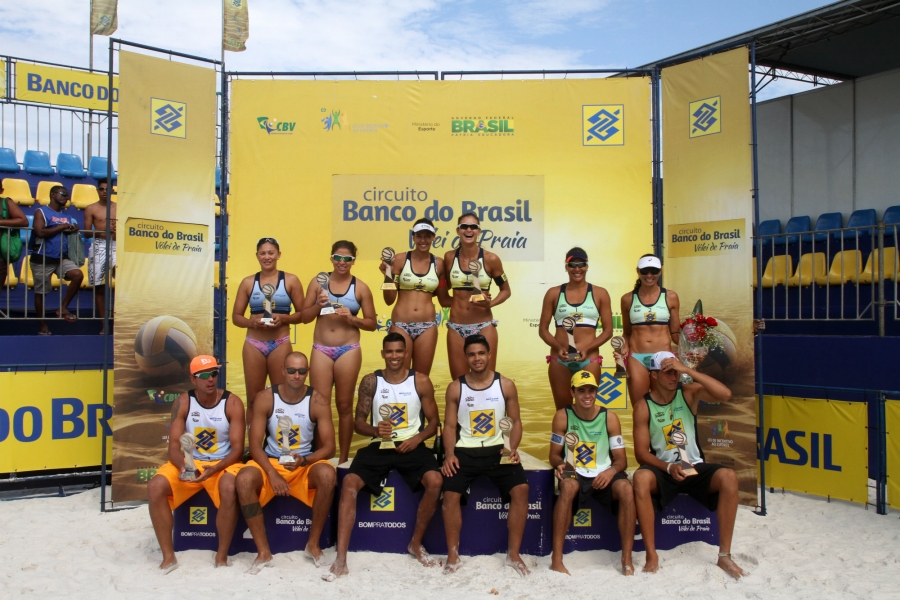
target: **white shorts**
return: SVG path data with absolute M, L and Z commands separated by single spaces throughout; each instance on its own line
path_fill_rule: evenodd
M 90 250 L 89 267 L 88 271 L 89 281 L 89 285 L 94 286 L 101 285 L 105 285 L 106 245 L 107 240 L 98 238 L 95 238 L 92 242 Z M 111 253 L 109 261 L 110 265 L 113 269 L 116 265 L 116 240 L 109 240 L 109 246 Z

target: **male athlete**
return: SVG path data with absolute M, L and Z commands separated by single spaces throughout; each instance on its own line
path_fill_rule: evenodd
M 327 460 L 335 455 L 335 436 L 329 399 L 305 384 L 309 369 L 307 357 L 299 352 L 292 352 L 285 357 L 283 368 L 285 384 L 277 384 L 260 392 L 255 398 L 249 434 L 250 460 L 237 476 L 236 486 L 242 512 L 259 552 L 248 573 L 257 574 L 263 568 L 272 566 L 273 559 L 267 539 L 261 508 L 276 496 L 293 496 L 311 508 L 313 513 L 305 555 L 313 560 L 317 567 L 322 566 L 324 557 L 318 543 L 332 502 L 336 478 L 335 469 Z M 283 416 L 289 417 L 292 422 L 289 441 L 293 463 L 279 464 L 282 437 L 277 421 Z
M 635 527 L 635 510 L 633 489 L 625 473 L 627 459 L 618 416 L 596 404 L 597 381 L 593 373 L 583 370 L 572 375 L 570 388 L 575 403 L 558 411 L 553 419 L 549 461 L 559 482 L 559 498 L 554 509 L 551 570 L 569 574 L 563 563 L 563 547 L 566 534 L 572 521 L 572 510 L 583 505 L 589 496 L 618 516 L 618 525 L 622 546 L 622 573 L 627 576 L 634 575 L 632 556 Z M 571 452 L 566 445 L 565 436 L 570 433 L 577 435 L 578 441 Z M 571 453 L 575 471 L 567 468 L 567 459 Z
M 168 460 L 148 482 L 149 510 L 152 522 L 163 556 L 159 569 L 165 574 L 177 568 L 178 564 L 173 547 L 173 510 L 202 489 L 206 490 L 218 510 L 216 522 L 218 537 L 218 548 L 215 558 L 215 567 L 227 566 L 227 556 L 237 520 L 237 510 L 235 490 L 235 476 L 241 468 L 240 461 L 244 446 L 245 417 L 243 403 L 239 397 L 216 387 L 220 366 L 212 356 L 200 355 L 190 362 L 190 380 L 195 389 L 181 394 L 173 403 L 169 433 Z M 183 481 L 178 477 L 185 471 L 184 456 L 179 441 L 184 432 L 193 437 L 192 455 L 198 470 L 192 481 Z
M 650 391 L 644 398 L 635 400 L 633 414 L 635 455 L 640 467 L 633 477 L 637 516 L 647 554 L 644 572 L 657 572 L 659 561 L 655 546 L 654 509 L 663 509 L 681 492 L 689 495 L 712 511 L 716 511 L 719 524 L 719 543 L 718 566 L 737 579 L 746 574 L 731 558 L 731 545 L 738 503 L 738 484 L 735 472 L 722 466 L 705 462 L 697 434 L 696 414 L 700 400 L 712 403 L 727 402 L 731 397 L 731 391 L 716 379 L 686 367 L 670 351 L 660 351 L 650 358 Z M 686 474 L 678 457 L 680 452 L 682 459 L 692 464 L 697 474 Z M 679 378 L 682 373 L 689 375 L 695 382 L 683 386 Z M 681 453 L 674 444 L 683 440 L 685 450 Z
M 358 492 L 364 488 L 377 497 L 381 495 L 390 469 L 396 469 L 413 491 L 424 488 L 424 494 L 419 505 L 416 524 L 408 550 L 421 564 L 430 567 L 436 564 L 422 545 L 422 538 L 436 508 L 443 481 L 436 458 L 423 442 L 437 433 L 438 411 L 434 396 L 434 389 L 429 377 L 406 367 L 406 341 L 400 333 L 392 332 L 384 337 L 382 354 L 386 368 L 365 376 L 360 383 L 354 428 L 357 434 L 371 437 L 371 443 L 358 451 L 342 484 L 338 530 L 337 555 L 329 573 L 322 578 L 331 581 L 348 573 L 346 558 L 350 537 L 356 521 L 356 505 Z M 389 422 L 380 418 L 379 407 L 388 405 L 392 412 Z M 383 438 L 392 439 L 394 449 L 378 449 Z
M 517 449 L 522 437 L 522 428 L 516 386 L 512 381 L 489 369 L 490 345 L 483 335 L 475 334 L 464 338 L 464 351 L 470 371 L 453 382 L 447 388 L 444 437 L 445 457 L 442 469 L 444 477 L 443 516 L 447 541 L 448 555 L 444 573 L 454 573 L 461 565 L 459 554 L 459 543 L 462 520 L 460 504 L 468 497 L 470 483 L 479 475 L 485 475 L 498 487 L 502 503 L 509 503 L 508 520 L 508 549 L 506 563 L 524 577 L 529 571 L 519 554 L 527 517 L 529 485 Z M 499 423 L 505 416 L 514 421 L 510 433 L 510 464 L 501 464 L 501 453 L 504 448 Z

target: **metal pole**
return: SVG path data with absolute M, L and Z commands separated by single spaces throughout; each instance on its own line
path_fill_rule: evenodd
M 886 457 L 887 449 L 887 437 L 885 395 L 885 391 L 879 391 L 877 395 L 877 409 L 878 413 L 877 417 L 879 438 L 878 439 L 878 469 L 876 485 L 876 512 L 880 515 L 887 515 L 887 497 L 886 490 L 887 468 L 887 461 Z
M 105 301 L 105 308 L 103 316 L 104 331 L 103 340 L 103 355 L 102 384 L 104 417 L 107 413 L 108 401 L 109 346 L 110 336 L 109 314 L 111 309 L 111 289 L 109 241 L 111 234 L 112 172 L 113 102 L 113 77 L 114 47 L 113 40 L 109 40 L 108 80 L 107 137 L 107 196 L 105 238 L 106 245 L 104 293 Z M 106 490 L 107 468 L 106 443 L 106 427 L 102 427 L 101 440 L 101 513 L 106 511 Z
M 219 320 L 217 324 L 219 341 L 218 348 L 218 363 L 222 365 L 218 385 L 224 389 L 226 383 L 227 369 L 227 326 L 228 322 L 227 313 L 228 300 L 227 293 L 226 272 L 228 253 L 228 173 L 227 169 L 228 137 L 228 81 L 223 62 L 221 78 L 221 118 L 220 179 L 220 217 L 221 225 L 219 267 L 219 301 L 218 306 Z
M 884 234 L 885 224 L 883 220 L 878 222 L 877 228 L 878 236 L 878 242 L 877 255 L 878 261 L 877 274 L 877 303 L 878 309 L 877 313 L 878 325 L 878 333 L 879 337 L 885 337 L 885 303 L 884 288 L 885 284 L 884 277 Z
M 91 20 L 93 12 L 93 0 L 91 0 L 90 5 L 89 26 L 89 72 L 93 72 L 93 35 L 91 27 Z M 93 110 L 89 109 L 88 142 L 88 153 L 87 157 L 88 167 L 92 151 L 92 130 L 93 120 L 92 116 Z M 112 88 L 110 88 L 110 95 L 112 92 Z
M 656 67 L 651 74 L 651 109 L 652 131 L 652 189 L 653 223 L 653 253 L 662 260 L 663 218 L 663 210 L 661 176 L 661 125 L 660 120 L 661 116 L 660 99 L 660 70 Z

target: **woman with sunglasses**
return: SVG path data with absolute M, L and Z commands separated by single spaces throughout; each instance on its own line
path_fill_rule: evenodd
M 315 278 L 308 285 L 308 293 L 301 312 L 303 324 L 316 321 L 313 340 L 313 349 L 310 359 L 310 385 L 330 399 L 333 386 L 339 421 L 340 463 L 347 461 L 353 434 L 352 404 L 362 360 L 360 345 L 360 330 L 372 331 L 376 330 L 376 316 L 372 294 L 368 286 L 350 273 L 358 250 L 351 241 L 339 240 L 332 245 L 331 253 L 332 271 L 324 289 Z M 326 307 L 334 307 L 334 313 L 320 314 L 321 310 Z
M 248 410 L 247 414 L 248 424 L 252 414 L 252 406 L 257 394 L 265 388 L 267 376 L 272 385 L 284 383 L 282 368 L 285 358 L 292 350 L 290 339 L 290 325 L 302 321 L 299 310 L 291 314 L 292 305 L 296 310 L 304 304 L 304 292 L 302 284 L 295 275 L 278 270 L 277 263 L 281 256 L 280 245 L 275 238 L 265 237 L 258 240 L 256 256 L 261 268 L 258 273 L 244 278 L 238 289 L 232 315 L 233 325 L 248 329 L 242 352 Z M 272 322 L 262 322 L 265 298 L 261 288 L 267 284 L 276 287 L 272 299 Z M 244 315 L 249 305 L 250 317 Z
M 429 376 L 433 363 L 438 334 L 435 308 L 433 300 L 436 295 L 442 306 L 449 305 L 449 295 L 442 280 L 444 261 L 430 253 L 436 232 L 433 222 L 425 217 L 414 222 L 412 230 L 413 250 L 396 254 L 390 264 L 398 290 L 383 290 L 384 301 L 389 306 L 397 302 L 392 311 L 390 331 L 401 334 L 406 339 L 406 367 Z M 381 273 L 386 273 L 386 263 L 382 261 L 380 267 Z
M 556 408 L 561 409 L 572 404 L 571 383 L 572 375 L 582 370 L 592 372 L 599 382 L 602 360 L 598 349 L 611 338 L 613 333 L 611 303 L 607 289 L 587 283 L 588 257 L 583 248 L 575 247 L 566 252 L 565 268 L 569 278 L 567 283 L 550 288 L 545 295 L 539 325 L 539 334 L 542 340 L 550 346 L 551 354 L 547 356 L 549 381 Z M 574 336 L 575 346 L 580 355 L 580 361 L 569 355 L 568 334 L 563 327 L 563 320 L 571 316 L 575 322 Z M 551 319 L 555 321 L 555 333 L 551 335 L 549 328 Z M 597 336 L 598 326 L 601 332 Z
M 480 219 L 473 213 L 465 213 L 458 218 L 457 232 L 459 240 L 459 248 L 446 253 L 444 259 L 447 280 L 453 293 L 447 326 L 452 332 L 448 332 L 447 339 L 448 359 L 452 378 L 456 379 L 469 371 L 464 350 L 464 339 L 470 335 L 481 334 L 488 340 L 491 348 L 489 370 L 495 370 L 498 353 L 497 320 L 493 319 L 492 308 L 502 303 L 510 297 L 511 291 L 501 261 L 497 255 L 480 247 L 479 243 L 480 229 Z M 468 267 L 473 260 L 481 263 L 478 278 L 483 300 L 475 302 L 469 301 L 475 292 L 472 274 Z M 489 292 L 492 281 L 500 288 L 496 297 L 492 298 Z
M 627 358 L 625 362 L 627 374 L 628 387 L 631 398 L 643 398 L 650 388 L 649 368 L 651 355 L 660 351 L 669 351 L 673 343 L 678 344 L 680 328 L 678 295 L 672 290 L 660 287 L 661 262 L 659 258 L 651 254 L 645 254 L 638 261 L 637 270 L 639 277 L 632 291 L 622 296 L 621 306 L 625 344 L 622 349 L 622 356 Z

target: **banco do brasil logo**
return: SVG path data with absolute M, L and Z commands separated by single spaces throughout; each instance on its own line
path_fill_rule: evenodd
M 478 137 L 489 137 L 510 136 L 514 136 L 514 119 L 510 116 L 489 116 L 485 117 L 477 116 L 460 116 L 451 118 L 451 136 Z
M 395 491 L 393 487 L 384 487 L 380 496 L 371 496 L 370 501 L 370 511 L 380 512 L 394 511 L 395 507 Z
M 583 105 L 582 109 L 583 115 L 583 146 L 617 146 L 624 145 L 624 105 Z
M 716 96 L 692 102 L 689 105 L 690 132 L 689 137 L 692 138 L 721 133 L 721 96 Z
M 151 134 L 184 139 L 186 137 L 186 127 L 187 107 L 186 103 L 158 98 L 151 98 L 151 104 L 150 108 L 151 118 Z
M 261 116 L 256 118 L 260 129 L 266 131 L 268 135 L 279 135 L 292 134 L 297 122 L 279 121 L 278 119 L 265 116 Z

